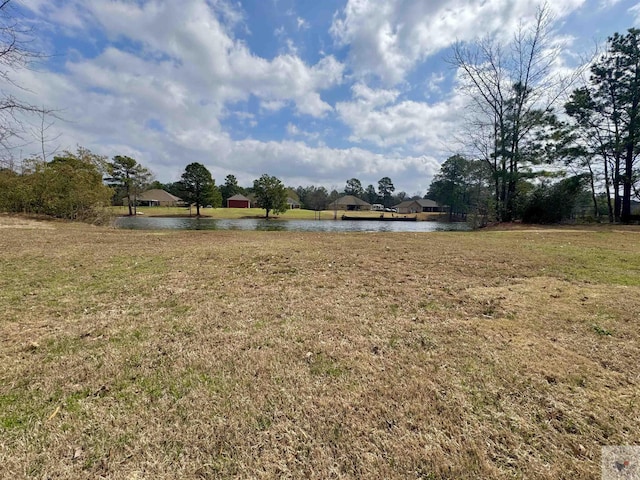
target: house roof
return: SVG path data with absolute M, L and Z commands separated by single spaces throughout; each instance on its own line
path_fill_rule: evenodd
M 404 208 L 409 206 L 413 204 L 418 204 L 421 208 L 428 207 L 439 207 L 438 203 L 432 200 L 428 199 L 417 199 L 413 200 L 408 200 L 396 205 L 396 208 Z
M 287 197 L 287 203 L 291 205 L 300 205 L 300 202 L 290 197 Z
M 250 199 L 241 194 L 236 194 L 231 197 L 228 198 L 228 200 L 249 201 L 250 201 Z
M 329 205 L 349 205 L 366 206 L 370 206 L 369 203 L 351 195 L 347 195 L 338 199 Z
M 137 195 L 137 200 L 146 201 L 176 202 L 182 201 L 182 199 L 164 190 L 160 189 L 153 189 L 140 193 L 142 194 Z

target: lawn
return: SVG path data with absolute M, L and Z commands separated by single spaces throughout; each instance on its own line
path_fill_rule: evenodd
M 335 211 L 331 210 L 316 211 L 303 209 L 289 209 L 285 213 L 274 215 L 270 213 L 270 218 L 282 220 L 312 220 L 316 219 L 327 220 L 339 219 L 344 214 L 355 216 L 378 218 L 382 212 L 371 211 L 353 212 L 346 212 L 342 210 Z M 260 218 L 265 216 L 265 210 L 258 208 L 201 208 L 201 215 L 205 217 L 224 219 Z M 182 207 L 137 207 L 138 215 L 153 216 L 176 217 L 196 215 L 196 208 L 191 209 Z M 417 215 L 420 220 L 437 220 L 446 216 L 446 214 L 436 213 L 421 213 Z M 128 215 L 128 207 L 124 206 L 110 207 L 109 211 L 116 215 Z M 386 213 L 387 216 L 391 216 L 391 213 Z
M 227 219 L 252 218 L 265 217 L 265 209 L 255 208 L 201 208 L 201 215 L 205 217 Z M 196 210 L 194 206 L 192 209 L 181 207 L 137 207 L 138 214 L 149 216 L 158 216 L 175 217 L 196 215 Z M 270 217 L 285 219 L 314 219 L 319 215 L 321 219 L 334 219 L 334 211 L 326 211 L 316 212 L 312 210 L 296 209 L 292 209 L 282 214 L 274 215 L 270 213 Z M 109 208 L 116 215 L 128 215 L 128 207 L 119 206 Z M 338 212 L 338 217 L 344 212 Z
M 258 478 L 599 479 L 601 445 L 637 444 L 640 440 L 640 232 L 639 228 L 527 229 L 434 233 L 307 233 L 232 231 L 146 232 L 0 216 L 0 478 L 79 478 L 142 479 Z

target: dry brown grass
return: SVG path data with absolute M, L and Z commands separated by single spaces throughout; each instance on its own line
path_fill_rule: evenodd
M 640 231 L 631 229 L 485 231 L 480 233 L 350 234 L 215 231 L 211 232 L 154 232 L 124 231 L 74 224 L 30 222 L 0 218 L 0 312 L 0 478 L 426 478 L 509 478 L 590 479 L 599 477 L 600 445 L 635 444 L 640 438 L 639 391 Z

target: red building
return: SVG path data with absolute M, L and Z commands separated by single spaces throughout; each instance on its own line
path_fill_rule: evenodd
M 248 198 L 240 194 L 237 194 L 227 199 L 227 208 L 251 208 L 250 201 Z

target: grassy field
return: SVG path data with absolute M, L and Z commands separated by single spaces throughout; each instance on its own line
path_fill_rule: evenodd
M 316 219 L 327 220 L 331 220 L 335 218 L 339 218 L 344 214 L 355 216 L 378 218 L 382 212 L 371 211 L 353 212 L 326 210 L 318 212 L 312 210 L 298 209 L 292 209 L 282 214 L 275 215 L 271 214 L 270 218 L 285 220 L 312 220 Z M 248 209 L 242 208 L 201 208 L 201 215 L 206 217 L 224 219 L 257 218 L 265 216 L 265 209 L 253 208 Z M 137 212 L 142 215 L 151 216 L 177 217 L 195 215 L 196 211 L 195 208 L 190 209 L 179 207 L 138 207 Z M 446 216 L 446 214 L 436 213 L 421 213 L 417 215 L 420 220 L 436 220 Z M 117 207 L 110 207 L 110 211 L 115 215 L 128 215 L 128 207 L 119 206 Z M 384 215 L 390 216 L 391 212 Z
M 331 234 L 233 231 L 191 232 L 143 232 L 0 216 L 0 478 L 66 478 L 153 479 L 248 478 L 599 479 L 601 445 L 636 444 L 640 441 L 640 232 L 638 228 L 526 229 L 464 233 Z

